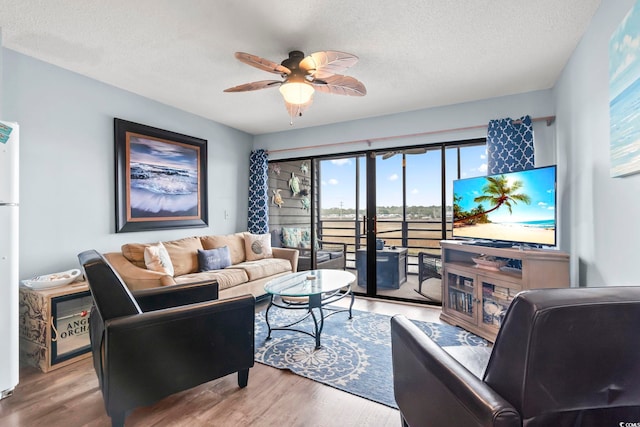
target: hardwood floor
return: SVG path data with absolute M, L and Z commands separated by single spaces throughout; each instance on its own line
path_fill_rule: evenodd
M 400 417 L 397 410 L 350 394 L 285 371 L 256 363 L 250 372 L 248 388 L 238 389 L 236 375 L 231 375 L 168 397 L 150 406 L 136 409 L 126 419 L 126 426 L 323 426 L 373 426 L 380 427 L 400 425 Z M 0 425 L 13 427 L 30 426 L 63 427 L 86 426 L 110 426 L 110 419 L 106 414 L 91 358 L 45 374 L 34 368 L 24 367 L 20 373 L 20 382 L 13 395 L 0 401 Z M 357 298 L 354 308 L 392 315 L 400 313 L 417 320 L 439 322 L 440 308 Z

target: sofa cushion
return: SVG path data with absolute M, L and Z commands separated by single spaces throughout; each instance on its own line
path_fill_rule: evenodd
M 158 244 L 147 246 L 144 251 L 144 258 L 146 269 L 159 272 L 174 276 L 174 268 L 168 253 L 162 242 L 158 242 Z
M 146 269 L 144 254 L 145 248 L 149 246 L 149 244 L 130 243 L 121 246 L 121 250 L 124 257 L 130 262 L 136 266 L 140 268 Z
M 228 246 L 224 246 L 220 248 L 204 250 L 198 250 L 198 254 L 199 272 L 222 269 L 231 265 L 231 260 Z
M 291 263 L 287 260 L 278 258 L 266 258 L 255 261 L 246 261 L 242 263 L 228 267 L 224 270 L 236 269 L 245 271 L 250 281 L 252 281 L 280 273 L 288 272 L 292 271 Z
M 244 233 L 234 233 L 236 234 L 222 235 L 217 235 L 203 236 L 200 238 L 204 249 L 214 249 L 226 246 L 229 248 L 230 255 L 232 264 L 237 264 L 243 262 L 246 258 L 245 254 Z
M 190 237 L 171 241 L 163 242 L 171 259 L 171 261 L 174 267 L 174 276 L 180 276 L 186 274 L 193 273 L 198 271 L 198 264 L 197 251 L 203 249 L 200 238 L 196 237 Z
M 219 290 L 230 288 L 247 282 L 249 281 L 247 273 L 242 269 L 225 268 L 226 269 L 195 273 L 188 274 L 175 278 L 176 283 L 180 284 L 185 283 L 190 283 L 215 279 L 219 285 Z
M 323 252 L 316 252 L 316 262 L 319 263 L 325 262 L 330 260 L 331 258 L 329 253 Z
M 259 234 L 245 233 L 245 252 L 247 261 L 253 261 L 273 257 L 271 246 L 271 235 L 267 233 L 265 234 Z
M 334 259 L 341 258 L 344 256 L 344 252 L 341 250 L 322 250 L 317 253 L 324 253 L 329 254 L 330 258 L 330 259 Z

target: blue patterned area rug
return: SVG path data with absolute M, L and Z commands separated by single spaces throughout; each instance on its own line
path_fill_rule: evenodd
M 281 369 L 289 369 L 294 373 L 364 398 L 392 407 L 397 408 L 393 393 L 390 327 L 390 316 L 367 312 L 353 310 L 353 318 L 349 321 L 347 312 L 338 313 L 325 320 L 321 338 L 321 349 L 315 350 L 315 339 L 303 333 L 291 331 L 273 331 L 270 340 L 266 340 L 267 328 L 263 311 L 256 313 L 255 324 L 255 360 L 260 363 Z M 488 342 L 473 334 L 455 326 L 418 321 L 412 321 L 440 346 L 489 346 Z M 300 316 L 301 310 L 285 310 L 273 307 L 268 314 L 272 326 L 285 324 Z M 313 332 L 313 321 L 308 319 L 297 326 L 301 329 Z

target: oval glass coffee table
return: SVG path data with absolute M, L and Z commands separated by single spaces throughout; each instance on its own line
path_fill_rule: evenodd
M 277 330 L 290 330 L 307 334 L 316 339 L 316 349 L 321 347 L 321 334 L 325 319 L 334 314 L 342 312 L 349 312 L 349 319 L 352 319 L 352 308 L 354 301 L 354 297 L 351 287 L 356 278 L 354 274 L 341 270 L 322 269 L 299 272 L 279 277 L 268 282 L 264 286 L 265 291 L 271 296 L 265 315 L 268 331 L 267 339 L 271 339 L 271 332 Z M 269 312 L 273 306 L 289 310 L 300 310 L 304 311 L 301 317 L 287 324 L 274 327 L 269 323 Z M 310 316 L 313 320 L 314 331 L 310 332 L 295 327 Z M 346 297 L 351 297 L 349 308 L 341 308 L 329 307 L 328 305 Z

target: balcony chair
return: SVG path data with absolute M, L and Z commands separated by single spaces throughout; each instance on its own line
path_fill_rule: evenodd
M 215 282 L 168 286 L 131 293 L 109 263 L 94 249 L 78 255 L 94 301 L 90 316 L 90 337 L 94 368 L 97 374 L 107 413 L 111 418 L 113 426 L 123 426 L 127 412 L 137 407 L 151 404 L 169 395 L 236 372 L 240 388 L 247 386 L 249 370 L 254 364 L 254 330 L 255 300 L 253 296 L 243 296 L 217 301 L 219 285 Z
M 424 280 L 425 281 L 432 278 L 437 279 L 441 279 L 441 256 L 424 252 L 418 252 L 418 289 L 415 291 L 430 301 L 442 302 L 442 298 L 437 298 L 436 296 L 427 294 L 422 289 Z
M 475 376 L 403 316 L 394 316 L 391 322 L 394 392 L 404 426 L 614 426 L 638 422 L 640 418 L 640 360 L 638 353 L 640 338 L 640 287 L 605 287 L 534 290 L 522 292 L 511 303 L 495 342 L 482 378 Z
M 273 247 L 280 247 L 299 250 L 297 271 L 305 271 L 313 269 L 313 259 L 312 255 L 315 256 L 316 269 L 339 269 L 344 270 L 346 266 L 347 250 L 347 244 L 338 242 L 331 242 L 320 239 L 316 239 L 316 247 L 314 251 L 311 250 L 310 235 L 310 231 L 309 227 L 282 227 L 271 230 L 271 243 Z

